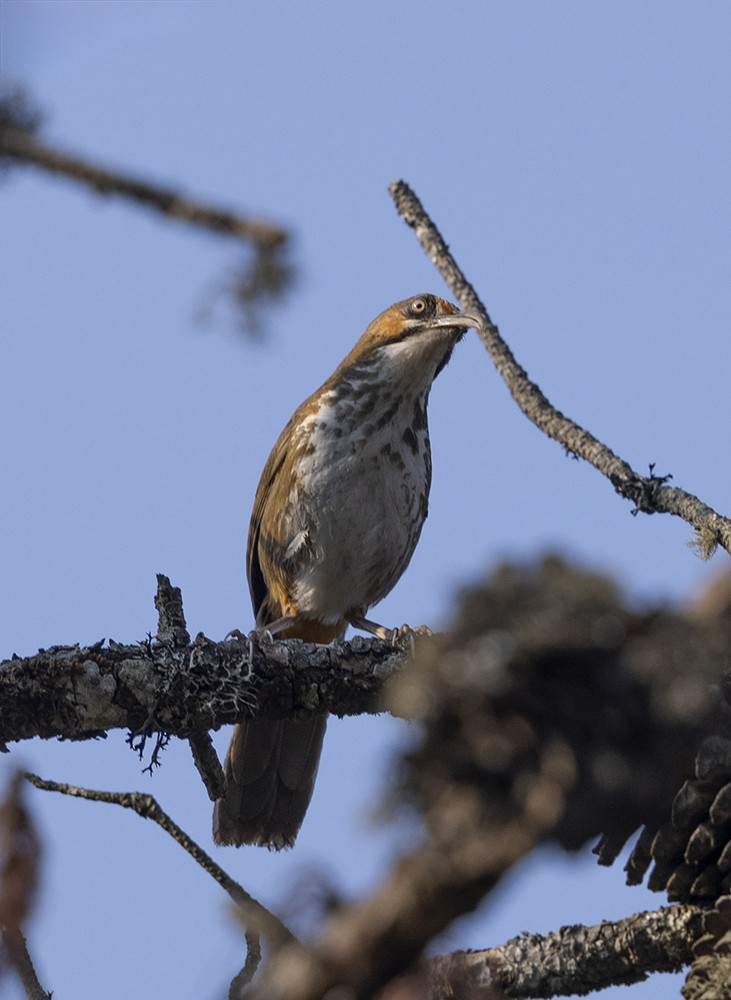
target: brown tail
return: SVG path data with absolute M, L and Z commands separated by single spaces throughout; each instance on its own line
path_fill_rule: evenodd
M 214 839 L 218 844 L 229 845 L 255 844 L 277 850 L 292 846 L 302 823 L 313 792 L 328 717 L 323 716 L 309 720 L 258 720 L 236 725 L 225 763 L 227 787 L 225 798 L 217 801 L 214 809 L 213 828 Z
M 307 720 L 257 720 L 239 723 L 235 727 L 225 762 L 226 794 L 214 804 L 213 835 L 216 844 L 237 846 L 253 844 L 277 850 L 293 846 L 313 793 L 327 722 L 327 715 Z M 344 621 L 333 625 L 298 619 L 289 628 L 277 632 L 277 638 L 299 638 L 307 642 L 326 644 L 343 637 L 348 624 Z M 266 629 L 267 622 L 257 620 L 257 625 Z

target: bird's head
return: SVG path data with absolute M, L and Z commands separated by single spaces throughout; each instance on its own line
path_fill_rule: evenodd
M 354 366 L 360 370 L 365 367 L 384 371 L 393 367 L 411 371 L 416 379 L 427 378 L 430 382 L 447 363 L 454 347 L 463 336 L 467 328 L 480 326 L 481 320 L 477 316 L 459 310 L 455 305 L 433 294 L 425 293 L 393 304 L 373 320 L 342 364 L 340 370 Z

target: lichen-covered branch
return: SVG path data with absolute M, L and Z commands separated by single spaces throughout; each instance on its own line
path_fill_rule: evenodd
M 7 749 L 6 743 L 36 737 L 91 738 L 110 729 L 123 728 L 143 737 L 155 732 L 190 739 L 195 760 L 211 796 L 218 797 L 222 776 L 206 732 L 246 717 L 305 717 L 330 712 L 341 716 L 379 711 L 384 681 L 407 660 L 407 648 L 356 636 L 351 642 L 321 646 L 296 640 L 275 641 L 266 633 L 253 633 L 247 638 L 214 642 L 199 633 L 191 644 L 185 620 L 181 594 L 164 575 L 158 573 L 155 603 L 158 613 L 157 639 L 128 645 L 103 640 L 91 646 L 56 646 L 26 658 L 15 657 L 0 663 L 0 749 Z
M 648 852 L 643 861 L 664 864 L 666 837 L 654 833 L 688 800 L 694 810 L 712 775 L 727 773 L 724 742 L 703 751 L 695 785 L 677 800 L 678 789 L 691 774 L 700 741 L 709 736 L 731 690 L 723 681 L 731 647 L 731 610 L 724 586 L 682 611 L 629 608 L 612 581 L 551 558 L 528 566 L 503 566 L 463 597 L 447 633 L 416 640 L 414 661 L 405 670 L 405 654 L 388 644 L 357 638 L 352 643 L 321 647 L 258 636 L 215 644 L 201 636 L 189 644 L 180 595 L 163 576 L 158 579 L 159 642 L 51 650 L 32 661 L 10 660 L 0 668 L 0 718 L 6 730 L 16 724 L 30 686 L 46 684 L 45 698 L 22 716 L 25 725 L 42 727 L 65 718 L 83 734 L 90 724 L 88 699 L 101 699 L 95 725 L 121 711 L 122 725 L 188 736 L 213 795 L 221 773 L 201 732 L 242 715 L 380 709 L 421 720 L 395 774 L 394 802 L 420 815 L 424 832 L 395 863 L 371 897 L 332 911 L 311 949 L 289 942 L 271 956 L 259 986 L 267 1000 L 318 1000 L 330 990 L 347 989 L 355 1000 L 367 1000 L 395 980 L 423 975 L 422 949 L 456 918 L 476 907 L 516 862 L 543 841 L 576 848 L 603 833 L 601 860 L 610 862 L 631 833 L 644 823 L 664 853 Z M 708 853 L 678 862 L 694 878 L 731 853 L 716 836 Z M 484 1000 L 505 994 L 505 984 L 494 979 Z M 16 691 L 4 703 L 6 679 Z
M 449 982 L 467 971 L 473 988 L 470 1000 L 487 1000 L 496 985 L 510 998 L 545 998 L 560 996 L 582 995 L 614 985 L 625 985 L 638 982 L 657 972 L 677 972 L 692 962 L 694 943 L 702 933 L 705 910 L 699 906 L 683 905 L 640 913 L 618 921 L 605 921 L 593 927 L 573 925 L 545 935 L 526 934 L 513 939 L 498 947 L 479 951 L 455 953 L 432 960 L 429 971 L 434 982 Z M 429 1000 L 437 1000 L 438 994 L 432 989 Z
M 400 215 L 414 230 L 423 249 L 450 288 L 462 307 L 480 315 L 484 325 L 477 331 L 498 371 L 521 410 L 539 429 L 562 445 L 569 453 L 585 460 L 608 478 L 618 493 L 633 503 L 633 512 L 673 514 L 691 524 L 696 532 L 694 544 L 702 558 L 709 558 L 719 544 L 731 555 L 731 520 L 719 514 L 693 494 L 667 484 L 667 477 L 654 475 L 652 468 L 649 476 L 642 476 L 589 432 L 558 410 L 519 364 L 472 286 L 462 272 L 437 228 L 414 193 L 404 181 L 398 180 L 391 185 L 390 192 Z
M 352 642 L 323 647 L 295 640 L 273 641 L 265 635 L 252 635 L 251 640 L 213 642 L 200 633 L 190 645 L 179 647 L 150 642 L 127 645 L 103 641 L 90 646 L 55 646 L 28 657 L 0 661 L 0 744 L 37 737 L 91 738 L 103 731 L 121 728 L 143 733 L 158 731 L 185 738 L 202 730 L 217 729 L 247 716 L 300 717 L 327 712 L 342 715 L 377 713 L 385 679 L 406 660 L 406 653 L 381 641 L 355 637 Z

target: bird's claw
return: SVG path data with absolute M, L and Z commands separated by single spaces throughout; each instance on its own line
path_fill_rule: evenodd
M 248 641 L 248 636 L 243 633 L 238 629 L 235 628 L 227 633 L 223 641 L 227 641 L 230 639 L 235 639 L 239 641 Z
M 399 645 L 409 640 L 412 644 L 416 637 L 433 635 L 432 630 L 427 626 L 422 625 L 413 628 L 405 624 L 399 627 L 389 629 L 361 616 L 354 616 L 347 620 L 353 627 L 363 630 L 392 645 Z
M 392 645 L 399 645 L 405 642 L 410 641 L 413 645 L 413 641 L 416 637 L 429 636 L 433 635 L 433 631 L 429 627 L 424 625 L 414 627 L 404 624 L 400 626 L 390 629 L 383 628 L 380 638 Z
M 256 633 L 251 633 L 247 635 L 243 633 L 238 629 L 232 629 L 225 637 L 225 641 L 232 639 L 246 643 L 247 647 L 248 661 L 250 665 L 253 664 L 254 652 L 254 644 L 251 636 Z

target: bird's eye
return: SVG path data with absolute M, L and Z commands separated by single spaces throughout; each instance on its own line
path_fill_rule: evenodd
M 409 311 L 414 315 L 420 315 L 425 312 L 427 308 L 427 304 L 423 298 L 416 298 L 411 302 Z

